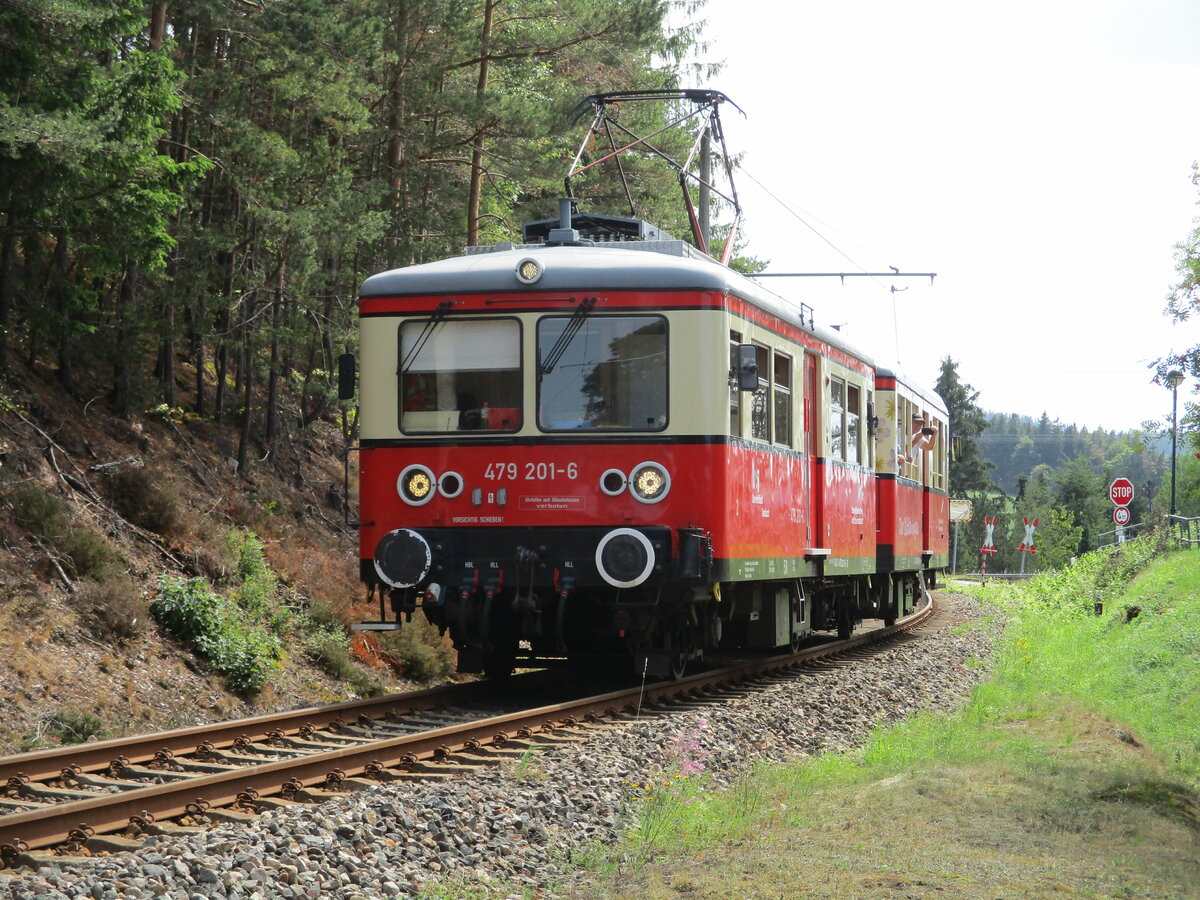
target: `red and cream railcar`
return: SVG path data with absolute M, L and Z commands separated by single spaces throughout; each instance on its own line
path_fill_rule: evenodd
M 939 564 L 935 535 L 913 550 L 906 511 L 877 535 L 880 504 L 907 511 L 915 480 L 897 471 L 890 492 L 877 445 L 878 388 L 873 362 L 769 291 L 676 240 L 498 248 L 369 277 L 361 289 L 360 514 L 361 578 L 390 598 L 398 615 L 419 608 L 454 639 L 461 671 L 507 672 L 518 662 L 632 652 L 638 671 L 679 673 L 687 661 L 716 646 L 773 647 L 796 643 L 816 627 L 849 632 L 857 618 L 885 609 L 893 579 L 876 574 L 885 555 L 896 573 L 915 561 L 914 573 Z M 928 483 L 922 523 L 945 513 L 943 483 Z M 891 378 L 888 397 L 918 397 Z
M 888 623 L 912 610 L 923 583 L 932 583 L 937 573 L 949 567 L 948 416 L 940 398 L 917 387 L 893 370 L 881 368 L 876 371 L 876 401 L 878 521 L 877 561 L 881 616 Z

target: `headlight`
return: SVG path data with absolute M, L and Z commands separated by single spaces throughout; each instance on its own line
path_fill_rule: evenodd
M 437 489 L 440 494 L 447 499 L 451 499 L 458 496 L 463 492 L 464 484 L 462 477 L 457 473 L 452 471 L 443 473 L 438 480 L 437 485 Z
M 669 474 L 663 465 L 653 462 L 645 462 L 636 467 L 631 471 L 629 479 L 629 488 L 634 497 L 645 503 L 658 503 L 669 493 L 671 483 Z
M 543 267 L 539 261 L 531 257 L 527 257 L 520 260 L 517 264 L 515 272 L 517 279 L 523 284 L 530 285 L 535 283 L 541 278 L 543 271 Z
M 608 469 L 602 474 L 600 482 L 600 487 L 603 493 L 609 496 L 618 496 L 623 493 L 627 485 L 627 480 L 624 472 L 617 469 Z
M 433 498 L 435 491 L 435 479 L 431 470 L 422 465 L 410 465 L 402 471 L 397 481 L 397 491 L 402 500 L 411 505 L 416 506 L 424 505 Z

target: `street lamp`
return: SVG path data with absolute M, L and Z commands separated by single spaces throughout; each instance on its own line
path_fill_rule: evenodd
M 1173 518 L 1176 514 L 1176 463 L 1177 441 L 1177 388 L 1184 378 L 1184 372 L 1177 370 L 1173 370 L 1167 373 L 1166 380 L 1172 390 L 1173 395 L 1172 412 L 1172 444 L 1171 467 L 1171 498 L 1169 515 Z

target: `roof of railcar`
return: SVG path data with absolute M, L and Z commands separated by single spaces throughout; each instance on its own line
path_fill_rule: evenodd
M 894 379 L 899 384 L 918 397 L 928 406 L 944 414 L 948 414 L 945 404 L 939 394 L 921 385 L 910 378 L 901 369 L 879 366 L 877 370 L 877 377 Z
M 873 359 L 847 342 L 833 330 L 818 326 L 810 327 L 797 305 L 679 241 L 629 243 L 598 243 L 591 246 L 523 245 L 508 249 L 479 252 L 382 272 L 366 279 L 360 289 L 361 298 L 519 291 L 554 292 L 610 290 L 711 290 L 735 295 L 858 359 L 873 365 Z M 518 262 L 531 257 L 541 264 L 544 273 L 534 286 L 522 284 L 515 275 Z

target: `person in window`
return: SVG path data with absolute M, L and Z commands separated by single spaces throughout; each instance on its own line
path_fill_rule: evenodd
M 912 460 L 916 459 L 919 452 L 931 450 L 936 439 L 937 431 L 936 423 L 931 420 L 927 422 L 926 418 L 921 413 L 913 413 L 913 434 L 910 442 L 911 450 L 910 456 Z
M 475 396 L 468 392 L 461 391 L 456 394 L 456 400 L 459 411 L 459 430 L 474 430 L 483 427 L 481 408 Z

